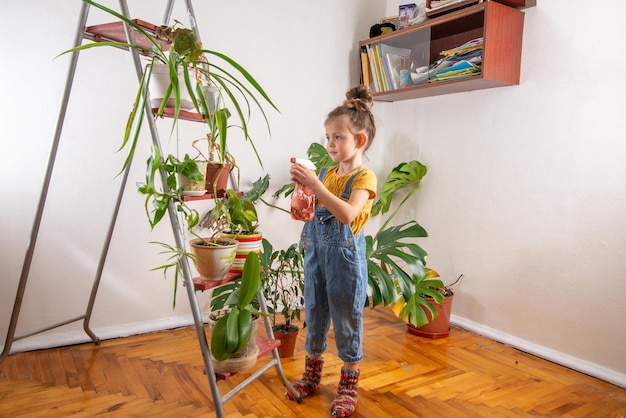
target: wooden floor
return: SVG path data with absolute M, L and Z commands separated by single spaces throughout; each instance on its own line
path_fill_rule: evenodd
M 407 334 L 405 327 L 387 309 L 366 310 L 365 360 L 361 366 L 360 397 L 356 417 L 579 417 L 626 417 L 626 391 L 615 386 L 564 368 L 454 327 L 447 339 L 431 340 Z M 190 328 L 106 341 L 99 346 L 88 344 L 11 355 L 0 364 L 0 417 L 89 417 L 100 415 L 111 417 L 210 417 L 215 416 L 195 332 Z M 284 390 L 273 368 L 225 404 L 226 417 L 329 417 L 328 408 L 335 395 L 341 365 L 331 339 L 321 386 L 317 393 L 300 404 L 283 399 Z M 300 334 L 295 357 L 282 361 L 286 375 L 292 381 L 302 375 L 304 335 Z M 218 384 L 223 394 L 246 376 L 246 372 Z

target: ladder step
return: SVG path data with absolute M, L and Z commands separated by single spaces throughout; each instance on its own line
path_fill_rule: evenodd
M 110 41 L 128 43 L 124 27 L 124 23 L 121 21 L 115 22 L 107 23 L 86 27 L 84 31 L 84 37 L 95 42 Z M 137 45 L 145 48 L 152 49 L 154 45 L 141 33 L 135 30 L 134 31 L 135 37 Z M 139 19 L 132 19 L 132 21 L 151 35 L 155 35 L 156 25 L 150 23 Z M 168 50 L 171 43 L 171 41 L 167 41 L 159 40 L 158 42 L 164 50 Z
M 258 359 L 265 355 L 269 353 L 275 348 L 279 347 L 281 345 L 281 341 L 264 337 L 257 337 L 257 347 L 259 348 L 259 352 L 257 358 Z M 215 375 L 218 380 L 224 380 L 228 379 L 238 373 L 235 372 L 227 372 L 215 371 Z
M 179 110 L 178 119 L 195 122 L 205 122 L 206 120 L 205 115 L 201 114 L 195 112 L 183 110 Z M 165 107 L 160 117 L 166 117 L 170 118 L 174 116 L 175 113 L 175 109 L 170 107 Z M 152 111 L 156 115 L 158 111 L 158 108 L 153 108 Z
M 241 277 L 241 272 L 228 272 L 223 280 L 217 281 L 208 281 L 204 280 L 200 277 L 193 278 L 194 286 L 195 291 L 203 291 L 208 290 L 227 283 L 237 279 Z

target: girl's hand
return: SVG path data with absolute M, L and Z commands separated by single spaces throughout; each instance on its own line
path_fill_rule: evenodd
M 361 211 L 369 199 L 370 193 L 364 189 L 359 189 L 353 190 L 347 202 L 331 193 L 318 178 L 314 170 L 312 170 L 301 164 L 297 163 L 292 163 L 290 170 L 291 180 L 295 181 L 312 189 L 319 201 L 341 222 L 345 224 L 352 222 Z
M 312 170 L 301 164 L 297 163 L 292 163 L 290 170 L 291 180 L 299 183 L 306 186 L 311 187 L 315 185 L 319 181 L 316 174 L 314 170 Z

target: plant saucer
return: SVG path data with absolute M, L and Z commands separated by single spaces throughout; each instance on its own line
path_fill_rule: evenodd
M 206 195 L 206 190 L 194 191 L 189 191 L 187 190 L 180 193 L 184 196 L 195 196 L 193 197 L 203 196 L 205 193 Z

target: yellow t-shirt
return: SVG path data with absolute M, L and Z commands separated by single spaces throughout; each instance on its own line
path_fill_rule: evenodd
M 334 166 L 329 168 L 322 182 L 328 190 L 336 196 L 340 197 L 346 184 L 352 175 L 357 171 L 362 170 L 355 179 L 352 185 L 352 190 L 360 189 L 364 189 L 368 191 L 370 196 L 363 209 L 351 223 L 350 226 L 355 236 L 358 235 L 368 221 L 370 217 L 373 201 L 376 196 L 377 182 L 375 174 L 365 166 L 361 166 L 346 175 L 337 175 L 338 166 Z

